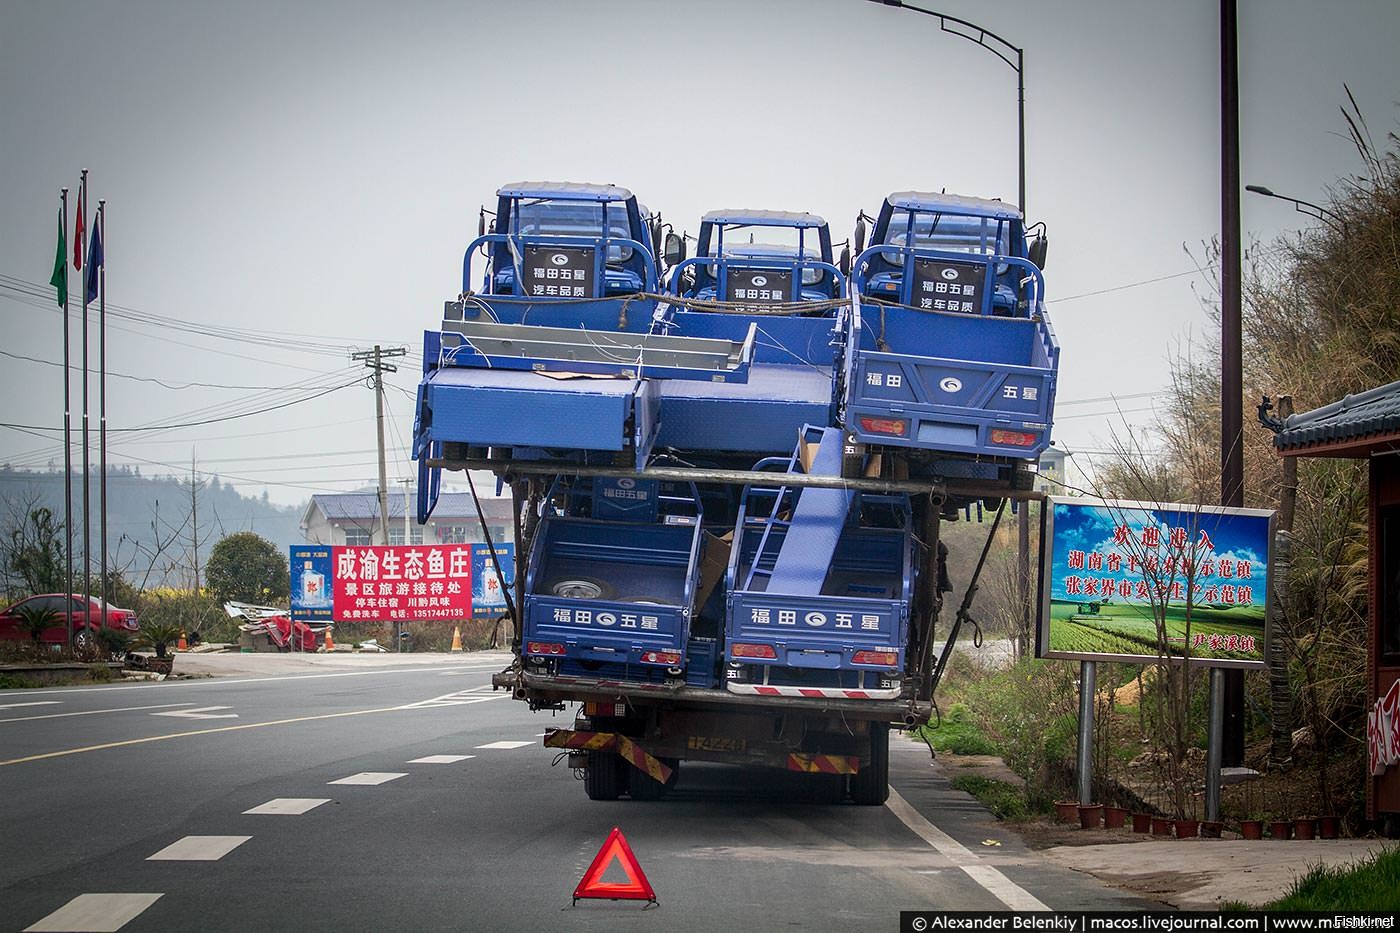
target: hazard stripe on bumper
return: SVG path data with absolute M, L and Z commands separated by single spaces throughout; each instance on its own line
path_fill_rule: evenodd
M 559 729 L 549 732 L 544 738 L 544 746 L 580 750 L 611 750 L 616 747 L 618 736 L 606 733 L 580 732 Z
M 641 747 L 633 740 L 620 734 L 587 732 L 557 729 L 546 734 L 543 744 L 547 747 L 595 751 L 615 751 L 624 759 L 659 783 L 668 782 L 673 770 Z
M 789 753 L 787 764 L 788 770 L 812 773 L 845 774 L 856 774 L 859 769 L 859 758 L 851 756 L 793 753 Z
M 817 688 L 789 686 L 777 686 L 729 682 L 726 686 L 729 692 L 746 695 L 818 699 L 866 700 L 883 700 L 899 698 L 901 691 L 899 687 L 880 689 Z

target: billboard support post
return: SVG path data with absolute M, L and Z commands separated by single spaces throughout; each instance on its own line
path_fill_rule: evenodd
M 1205 820 L 1217 822 L 1220 818 L 1221 792 L 1221 771 L 1224 737 L 1225 695 L 1225 669 L 1218 667 L 1211 667 L 1209 677 L 1209 720 L 1205 783 Z
M 1085 660 L 1081 662 L 1080 677 L 1079 720 L 1077 763 L 1078 800 L 1082 804 L 1089 804 L 1094 802 L 1092 798 L 1092 750 L 1096 685 L 1096 662 Z

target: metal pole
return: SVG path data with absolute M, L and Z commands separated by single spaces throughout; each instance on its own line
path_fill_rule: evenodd
M 1024 60 L 1023 49 L 1017 48 L 1017 56 L 1016 69 L 1018 81 L 1018 151 L 1019 205 L 1024 219 L 1026 213 L 1026 167 L 1025 144 L 1025 101 L 1024 78 Z
M 99 423 L 100 515 L 100 582 L 104 613 L 111 597 L 108 575 L 108 535 L 107 470 L 107 428 L 105 406 L 106 372 L 105 361 L 105 236 L 105 199 L 99 201 L 98 220 L 97 228 L 101 233 L 104 258 L 98 274 L 99 294 Z
M 1096 689 L 1096 661 L 1081 661 L 1078 747 L 1077 752 L 1077 769 L 1078 801 L 1083 804 L 1092 803 L 1092 756 L 1094 713 L 1094 701 Z
M 64 477 L 65 489 L 64 524 L 65 532 L 66 586 L 64 597 L 66 627 L 65 644 L 71 650 L 73 633 L 72 602 L 73 580 L 72 489 L 71 412 L 71 385 L 69 291 L 65 286 L 64 292 L 63 313 L 64 330 L 63 339 L 64 398 Z M 61 188 L 63 237 L 66 246 L 67 229 L 66 208 L 68 188 Z M 68 260 L 66 255 L 61 258 L 66 267 Z
M 375 345 L 373 352 L 378 450 L 378 500 L 380 515 L 381 543 L 388 545 L 387 474 L 386 469 L 384 424 L 384 410 L 381 349 L 380 345 Z
M 1017 646 L 1018 658 L 1022 653 L 1022 649 L 1029 646 L 1030 640 L 1031 608 L 1030 561 L 1030 502 L 1018 502 L 1018 558 L 1017 575 L 1020 628 L 1017 634 Z M 1026 639 L 1025 645 L 1021 644 L 1023 634 Z
M 86 630 L 91 638 L 91 627 L 90 620 L 91 608 L 90 465 L 89 406 L 89 318 L 85 276 L 80 276 L 79 281 L 82 297 L 82 424 L 81 428 L 83 451 L 82 459 L 83 471 L 82 487 L 83 507 L 83 610 Z M 85 213 L 88 201 L 86 192 L 88 169 L 83 169 L 81 175 L 80 209 Z M 86 257 L 87 240 L 85 218 L 79 237 L 80 255 Z
M 1216 667 L 1210 670 L 1209 717 L 1209 726 L 1205 782 L 1205 819 L 1209 821 L 1220 820 L 1222 751 L 1225 697 L 1225 669 Z
M 1243 426 L 1242 370 L 1240 196 L 1237 19 L 1236 0 L 1221 0 L 1221 76 L 1222 152 L 1221 169 L 1222 225 L 1221 284 L 1222 288 L 1221 383 L 1222 428 L 1221 437 L 1221 505 L 1229 507 L 1243 506 L 1244 467 L 1242 446 Z M 1242 766 L 1244 751 L 1244 694 L 1243 671 L 1231 670 L 1226 676 L 1223 759 L 1227 766 Z

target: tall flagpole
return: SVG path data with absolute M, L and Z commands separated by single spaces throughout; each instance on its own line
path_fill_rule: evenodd
M 107 491 L 107 426 L 105 408 L 106 371 L 105 364 L 105 253 L 106 240 L 105 227 L 105 199 L 100 199 L 96 227 L 102 240 L 103 257 L 98 273 L 99 318 L 99 437 L 100 485 L 100 544 L 101 548 L 100 581 L 104 627 L 106 608 L 111 598 L 108 573 L 108 543 L 107 532 L 108 514 Z
M 82 342 L 82 413 L 83 475 L 82 486 L 83 508 L 83 606 L 85 629 L 90 639 L 91 590 L 90 487 L 89 391 L 89 325 L 88 302 L 84 276 L 79 278 L 79 285 L 82 290 Z M 77 233 L 79 252 L 75 257 L 75 267 L 81 269 L 81 257 L 86 255 L 87 241 L 86 220 L 85 215 L 78 223 Z M 78 209 L 85 214 L 87 207 L 87 181 L 88 171 L 85 167 L 81 173 L 81 190 Z
M 65 552 L 66 562 L 66 589 L 65 596 L 66 644 L 71 650 L 73 630 L 71 594 L 73 590 L 72 529 L 72 484 L 70 330 L 68 290 L 65 286 L 63 298 L 64 420 L 65 526 L 66 542 Z M 62 213 L 61 222 L 62 235 L 66 244 L 67 230 L 66 209 L 68 188 L 61 188 Z M 66 267 L 67 259 L 66 254 L 62 259 Z

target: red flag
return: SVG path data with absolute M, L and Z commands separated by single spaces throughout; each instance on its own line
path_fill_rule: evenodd
M 81 271 L 83 259 L 83 239 L 85 231 L 83 197 L 80 189 L 77 204 L 77 215 L 73 243 L 73 267 Z

